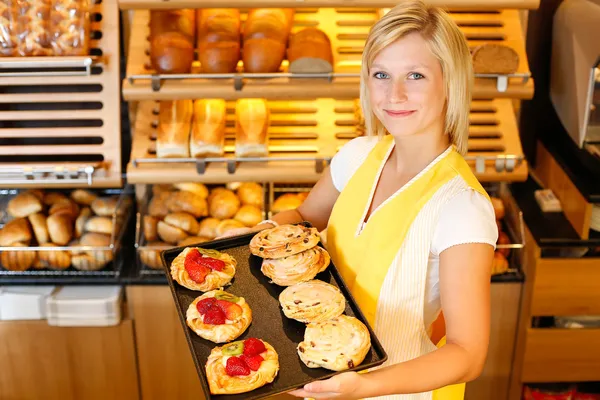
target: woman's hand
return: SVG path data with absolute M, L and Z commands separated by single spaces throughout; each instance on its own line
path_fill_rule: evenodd
M 304 386 L 305 387 L 291 392 L 288 394 L 298 397 L 321 399 L 353 400 L 365 397 L 359 393 L 359 388 L 364 388 L 364 377 L 355 372 L 346 372 L 322 381 L 312 382 Z

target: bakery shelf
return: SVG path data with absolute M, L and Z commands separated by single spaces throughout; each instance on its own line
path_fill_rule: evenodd
M 244 97 L 262 97 L 274 100 L 307 99 L 325 97 L 344 99 L 359 97 L 359 75 L 362 49 L 370 28 L 385 10 L 374 8 L 366 9 L 298 8 L 295 15 L 293 32 L 308 27 L 318 27 L 326 32 L 331 40 L 334 57 L 334 72 L 330 74 L 314 75 L 308 77 L 287 73 L 287 60 L 282 63 L 282 72 L 277 74 L 244 74 L 241 61 L 236 74 L 199 74 L 199 63 L 194 62 L 191 74 L 174 75 L 158 74 L 150 68 L 149 49 L 149 10 L 134 10 L 126 77 L 123 83 L 123 95 L 126 100 L 162 100 L 190 98 L 224 98 L 229 100 Z M 520 60 L 518 69 L 514 75 L 484 75 L 476 77 L 474 98 L 515 98 L 528 99 L 532 97 L 534 88 L 525 50 L 518 10 L 494 10 L 485 11 L 455 12 L 450 13 L 466 36 L 471 48 L 486 43 L 504 44 L 516 50 Z M 242 22 L 246 16 L 242 12 Z
M 310 7 L 394 7 L 398 2 L 394 0 L 223 0 L 169 0 L 165 1 L 153 0 L 119 0 L 119 8 L 124 9 L 164 9 L 187 8 L 213 8 L 217 7 L 238 8 L 254 8 L 287 7 L 301 8 Z M 490 10 L 501 9 L 538 9 L 540 0 L 489 0 L 485 1 L 479 0 L 429 0 L 428 4 L 456 9 L 470 9 L 474 8 Z
M 157 158 L 154 153 L 159 102 L 140 102 L 134 129 L 131 160 L 127 167 L 128 183 L 173 183 L 174 177 L 181 182 L 192 182 L 217 183 L 261 180 L 267 182 L 317 182 L 323 169 L 343 144 L 362 134 L 363 130 L 356 119 L 356 102 L 348 100 L 318 99 L 311 101 L 270 101 L 271 119 L 269 148 L 270 156 L 263 160 L 237 159 L 232 156 L 234 149 L 234 102 L 227 102 L 227 121 L 225 149 L 226 157 L 215 159 L 173 158 Z M 468 161 L 481 181 L 491 182 L 506 181 L 520 181 L 526 179 L 528 167 L 521 147 L 511 99 L 496 99 L 472 102 Z
M 0 187 L 9 188 L 38 187 L 80 187 L 87 186 L 105 188 L 121 186 L 120 101 L 119 22 L 119 10 L 116 2 L 104 1 L 93 4 L 89 56 L 67 57 L 1 57 L 0 63 Z

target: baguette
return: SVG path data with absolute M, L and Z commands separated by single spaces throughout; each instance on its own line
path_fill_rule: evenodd
M 240 17 L 239 10 L 233 9 L 215 8 L 217 9 L 209 9 L 197 10 L 197 32 L 199 60 L 201 64 L 201 71 L 205 73 L 231 73 L 235 72 L 240 56 Z
M 194 114 L 190 144 L 191 157 L 198 157 L 221 156 L 224 154 L 225 131 L 226 119 L 226 105 L 225 100 L 219 99 L 203 99 L 194 101 Z
M 155 10 L 150 12 L 150 57 L 153 68 L 160 73 L 190 73 L 194 57 L 195 29 L 195 14 L 194 10 L 183 9 L 181 10 Z
M 164 101 L 160 103 L 159 121 L 156 145 L 156 154 L 158 158 L 171 157 L 189 157 L 189 142 L 191 122 L 193 113 L 193 104 L 191 100 L 177 100 L 173 101 Z
M 240 99 L 236 102 L 235 123 L 235 133 L 236 137 L 235 146 L 235 152 L 237 157 L 268 156 L 268 131 L 270 120 L 270 114 L 267 102 L 263 99 Z

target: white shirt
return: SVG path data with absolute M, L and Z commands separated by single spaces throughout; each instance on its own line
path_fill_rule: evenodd
M 456 245 L 468 243 L 487 243 L 495 247 L 498 237 L 498 232 L 493 208 L 490 202 L 485 197 L 475 190 L 467 190 L 456 195 L 443 206 L 430 248 L 427 279 L 425 293 L 424 320 L 425 326 L 429 327 L 437 318 L 441 310 L 439 283 L 439 256 L 444 250 Z M 347 183 L 366 158 L 378 141 L 377 137 L 365 137 L 357 137 L 344 145 L 331 161 L 330 172 L 335 188 L 341 192 Z M 394 262 L 398 262 L 396 257 Z

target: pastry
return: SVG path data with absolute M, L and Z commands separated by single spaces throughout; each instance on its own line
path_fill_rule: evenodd
M 226 121 L 226 104 L 224 99 L 199 99 L 194 101 L 194 112 L 190 144 L 190 155 L 195 158 L 202 157 L 218 157 L 224 154 L 225 133 Z
M 182 212 L 168 214 L 164 219 L 164 222 L 175 227 L 177 227 L 183 230 L 187 233 L 191 235 L 197 235 L 199 228 L 199 224 L 195 218 L 190 214 Z
M 515 50 L 507 46 L 495 43 L 486 43 L 475 48 L 472 52 L 472 58 L 474 73 L 477 74 L 511 74 L 517 72 L 519 65 L 519 55 Z
M 159 270 L 163 269 L 163 265 L 161 259 L 160 254 L 162 250 L 169 248 L 169 244 L 162 242 L 158 242 L 154 241 L 147 244 L 144 249 L 140 249 L 140 258 L 141 262 L 149 267 L 149 268 Z M 151 247 L 158 247 L 158 249 L 151 249 Z
M 264 258 L 280 258 L 290 256 L 312 248 L 318 244 L 320 237 L 316 228 L 308 228 L 302 225 L 293 225 L 288 224 L 264 230 L 256 234 L 252 239 L 249 245 L 252 254 Z
M 206 73 L 232 73 L 236 71 L 236 67 L 240 58 L 240 14 L 239 10 L 231 8 L 206 8 L 197 10 L 197 42 L 199 60 L 201 64 L 201 72 Z
M 197 218 L 203 217 L 208 215 L 208 210 L 207 201 L 201 197 L 191 192 L 185 191 L 178 191 L 170 194 L 169 198 L 167 200 L 167 204 L 169 211 L 174 213 L 179 212 L 185 212 L 190 214 Z
M 0 261 L 3 267 L 8 270 L 13 271 L 23 271 L 27 270 L 33 266 L 37 258 L 36 252 L 32 251 L 4 251 L 0 253 Z M 27 247 L 27 244 L 16 242 L 10 245 L 13 247 Z
M 243 205 L 234 216 L 234 219 L 240 222 L 244 225 L 248 227 L 253 227 L 260 223 L 263 219 L 263 213 L 260 209 L 255 206 L 249 205 Z
M 234 258 L 227 254 L 215 250 L 211 250 L 194 247 L 187 247 L 174 259 L 171 265 L 171 274 L 174 280 L 186 288 L 205 292 L 219 288 L 229 283 L 235 274 L 237 262 Z
M 189 146 L 190 132 L 193 113 L 193 102 L 190 100 L 175 100 L 173 101 L 161 101 L 160 106 L 159 121 L 157 133 L 156 148 L 156 154 L 158 158 L 173 157 L 189 157 Z
M 220 223 L 220 219 L 210 217 L 203 219 L 200 223 L 199 228 L 198 235 L 212 239 L 214 239 L 217 235 L 217 228 Z
M 154 217 L 146 214 L 143 218 L 143 230 L 146 241 L 151 242 L 158 240 L 157 223 L 158 225 L 159 220 Z
M 66 251 L 53 249 L 57 245 L 50 243 L 46 243 L 40 246 L 45 247 L 49 250 L 44 250 L 40 249 L 39 253 L 39 257 L 40 261 L 45 267 L 58 270 L 63 270 L 69 268 L 71 263 L 71 255 Z
M 319 273 L 325 270 L 328 266 L 330 262 L 330 257 L 327 251 L 318 245 L 310 249 L 292 256 L 276 259 L 264 259 L 262 265 L 261 270 L 263 274 L 271 279 L 273 283 L 282 286 L 290 286 L 298 283 L 310 281 Z
M 53 204 L 49 209 L 48 214 L 51 215 L 58 214 L 62 214 L 70 218 L 73 222 L 78 217 L 79 213 L 79 207 L 73 200 L 69 200 L 58 203 Z
M 82 189 L 77 189 L 72 192 L 71 193 L 70 197 L 77 203 L 81 205 L 91 206 L 92 202 L 97 198 L 97 195 L 90 191 Z
M 46 221 L 47 219 L 45 215 L 41 213 L 35 213 L 37 214 L 32 214 L 28 216 L 29 222 L 33 230 L 34 235 L 38 244 L 43 244 L 49 242 L 50 239 Z
M 166 191 L 154 195 L 150 202 L 148 206 L 148 211 L 149 215 L 156 217 L 161 219 L 165 217 L 169 212 L 168 202 L 172 193 Z
M 183 230 L 177 227 L 175 227 L 163 221 L 159 221 L 157 225 L 157 230 L 159 238 L 164 241 L 171 244 L 176 244 L 183 239 L 187 238 L 188 234 Z
M 23 192 L 12 198 L 8 203 L 7 208 L 7 212 L 12 216 L 16 218 L 20 218 L 27 217 L 28 215 L 37 213 L 43 210 L 42 204 L 38 198 L 31 193 Z
M 118 203 L 118 196 L 112 196 L 110 197 L 101 197 L 94 200 L 91 204 L 91 208 L 94 213 L 99 216 L 112 216 L 116 211 Z
M 253 182 L 243 182 L 237 190 L 237 194 L 240 200 L 243 205 L 251 205 L 262 209 L 264 205 L 264 197 L 263 188 L 260 184 Z
M 210 202 L 209 209 L 210 216 L 219 219 L 227 219 L 231 218 L 236 214 L 240 207 L 240 201 L 238 197 L 231 191 L 227 190 L 220 191 L 212 197 Z
M 217 237 L 219 237 L 230 231 L 235 229 L 244 228 L 245 226 L 244 224 L 236 220 L 232 219 L 227 219 L 222 221 L 221 221 L 217 227 L 216 231 Z
M 190 236 L 177 243 L 177 246 L 190 246 L 195 245 L 206 242 L 211 240 L 213 239 L 201 236 Z
M 204 184 L 192 182 L 193 183 L 176 183 L 172 185 L 179 190 L 191 192 L 200 197 L 204 199 L 208 197 L 209 193 L 208 188 Z
M 14 243 L 18 242 L 28 245 L 32 238 L 32 233 L 27 219 L 23 218 L 16 218 L 6 223 L 2 229 L 0 229 L 0 246 L 10 246 Z
M 266 100 L 257 98 L 250 98 L 248 99 L 237 99 L 235 109 L 235 153 L 237 157 L 258 157 L 267 156 L 269 151 L 268 146 L 269 137 L 268 133 L 270 122 L 270 112 Z
M 362 363 L 370 349 L 371 343 L 369 331 L 365 325 L 356 318 L 344 315 L 339 316 L 322 322 L 310 323 L 305 330 L 304 339 L 297 347 L 299 357 L 308 368 L 324 368 L 335 371 L 341 371 L 354 368 Z
M 284 193 L 275 200 L 272 205 L 271 210 L 273 213 L 277 213 L 288 210 L 292 210 L 296 209 L 303 203 L 303 199 L 298 194 L 292 193 Z
M 243 297 L 238 297 L 226 292 L 222 290 L 214 290 L 203 294 L 195 299 L 188 308 L 186 314 L 187 325 L 199 336 L 215 343 L 223 343 L 231 341 L 240 336 L 248 327 L 252 320 L 252 313 L 250 308 Z
M 281 292 L 279 296 L 279 302 L 286 317 L 305 323 L 325 321 L 338 316 L 344 312 L 346 303 L 343 295 L 337 287 L 319 280 L 312 280 L 310 281 L 296 284 L 288 287 Z
M 109 248 L 111 244 L 111 240 L 110 236 L 104 234 L 98 233 L 90 232 L 83 235 L 80 239 L 80 245 L 85 246 L 90 246 L 98 248 Z M 105 264 L 113 260 L 113 251 L 106 249 L 100 250 L 90 250 L 85 252 L 98 261 Z
M 80 212 L 80 213 L 75 222 L 75 238 L 79 238 L 85 233 L 85 229 L 86 223 L 91 216 L 92 214 L 91 208 L 85 207 Z
M 100 217 L 96 216 L 88 219 L 85 225 L 85 231 L 90 232 L 102 233 L 104 234 L 111 235 L 113 232 L 113 222 L 111 218 L 107 217 Z
M 67 215 L 61 214 L 52 214 L 47 219 L 47 227 L 49 232 L 50 238 L 53 243 L 61 246 L 65 246 L 69 243 L 73 236 L 73 224 L 71 219 Z
M 278 354 L 269 343 L 255 338 L 249 338 L 243 341 L 238 341 L 214 348 L 208 358 L 206 365 L 206 374 L 211 394 L 233 394 L 249 392 L 272 382 L 278 374 L 279 368 Z
M 62 193 L 58 192 L 49 192 L 44 195 L 44 197 L 43 201 L 45 205 L 50 206 L 51 206 L 55 204 L 64 202 L 68 202 L 70 201 L 68 197 Z

